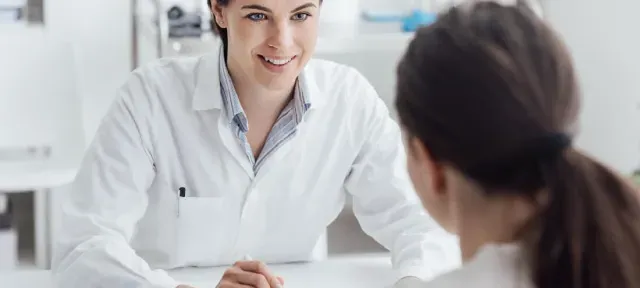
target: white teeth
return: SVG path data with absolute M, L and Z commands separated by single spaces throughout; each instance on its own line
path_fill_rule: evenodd
M 293 58 L 283 59 L 274 59 L 268 58 L 263 56 L 263 57 L 266 61 L 271 63 L 272 64 L 280 66 L 284 65 L 290 62 Z

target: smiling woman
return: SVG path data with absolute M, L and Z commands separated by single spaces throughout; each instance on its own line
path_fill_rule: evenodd
M 285 281 L 268 271 L 267 264 L 303 262 L 317 259 L 316 248 L 327 228 L 343 209 L 346 196 L 353 199 L 353 211 L 363 230 L 391 251 L 397 283 L 408 277 L 430 277 L 457 264 L 455 241 L 433 224 L 412 192 L 412 187 L 404 167 L 405 159 L 400 130 L 371 84 L 355 69 L 330 61 L 310 58 L 316 49 L 321 0 L 212 0 L 210 5 L 217 29 L 224 41 L 204 55 L 160 59 L 137 69 L 117 92 L 116 101 L 104 119 L 76 177 L 76 182 L 61 215 L 62 230 L 54 251 L 53 267 L 55 282 L 59 287 L 179 287 L 178 283 L 162 269 L 190 267 L 228 266 L 217 288 L 279 287 Z M 257 260 L 239 261 L 250 254 Z

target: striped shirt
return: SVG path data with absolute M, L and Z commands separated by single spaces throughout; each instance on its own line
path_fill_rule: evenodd
M 283 110 L 276 121 L 268 135 L 264 145 L 257 159 L 254 156 L 250 145 L 245 134 L 249 131 L 249 125 L 227 67 L 224 52 L 220 52 L 220 75 L 221 93 L 223 102 L 228 120 L 240 145 L 242 145 L 248 158 L 251 162 L 255 173 L 257 173 L 261 165 L 267 157 L 295 134 L 298 126 L 307 110 L 311 107 L 310 99 L 305 94 L 300 84 L 300 78 L 296 81 L 293 98 Z

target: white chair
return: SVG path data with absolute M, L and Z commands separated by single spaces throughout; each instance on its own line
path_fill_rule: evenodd
M 35 264 L 40 268 L 48 268 L 50 260 L 50 206 L 48 190 L 70 183 L 75 178 L 75 171 L 83 150 L 84 144 L 79 97 L 76 92 L 74 68 L 74 55 L 70 45 L 48 39 L 46 32 L 42 27 L 10 27 L 0 27 L 0 193 L 13 193 L 34 191 L 35 247 Z

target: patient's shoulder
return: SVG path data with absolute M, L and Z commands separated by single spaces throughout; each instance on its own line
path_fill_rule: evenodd
M 489 288 L 534 288 L 524 262 L 520 258 L 519 248 L 513 245 L 492 245 L 483 248 L 475 257 L 462 267 L 458 269 L 442 275 L 424 284 L 424 288 L 456 288 L 460 287 Z

